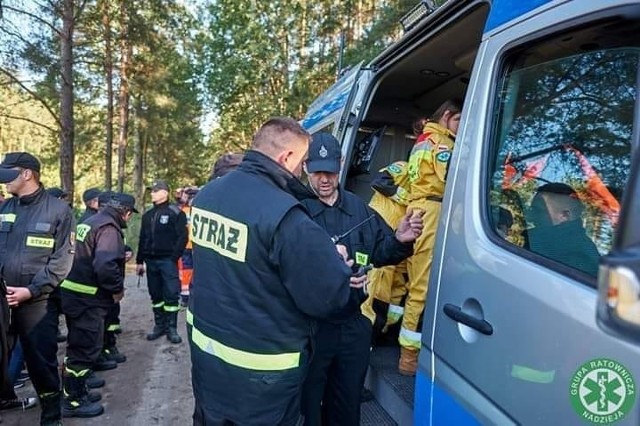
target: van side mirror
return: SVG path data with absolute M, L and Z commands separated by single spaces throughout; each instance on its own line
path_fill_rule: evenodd
M 598 324 L 607 332 L 640 344 L 640 247 L 632 249 L 628 249 L 621 253 L 612 253 L 602 258 L 598 276 L 598 284 L 599 294 L 597 314 Z

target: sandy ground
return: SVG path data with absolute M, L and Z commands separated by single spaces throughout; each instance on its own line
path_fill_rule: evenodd
M 183 339 L 183 343 L 174 346 L 164 338 L 151 342 L 146 341 L 145 334 L 152 328 L 153 322 L 149 298 L 144 277 L 138 289 L 136 276 L 129 275 L 126 282 L 126 296 L 122 303 L 121 319 L 123 331 L 118 337 L 118 349 L 127 356 L 127 361 L 114 370 L 96 373 L 106 379 L 106 386 L 98 390 L 103 394 L 102 403 L 106 409 L 103 415 L 92 419 L 64 419 L 64 425 L 130 425 L 134 426 L 190 424 L 193 407 L 193 397 L 191 387 L 189 351 L 186 341 L 186 332 L 184 322 L 184 311 L 179 314 L 179 333 Z M 38 406 L 24 412 L 20 411 L 2 411 L 3 425 L 29 426 L 38 425 L 40 410 Z M 22 397 L 35 396 L 35 392 L 28 381 L 26 386 L 16 392 Z M 61 359 L 64 354 L 65 344 L 61 342 L 59 354 Z

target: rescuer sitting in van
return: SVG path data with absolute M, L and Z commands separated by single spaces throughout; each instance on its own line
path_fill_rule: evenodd
M 409 160 L 409 175 L 410 187 L 408 210 L 420 211 L 424 212 L 424 230 L 414 244 L 414 254 L 408 262 L 409 287 L 399 339 L 401 354 L 398 367 L 400 373 L 412 376 L 416 374 L 418 354 L 421 344 L 421 334 L 417 324 L 423 311 L 426 297 L 438 222 L 448 166 L 454 145 L 454 139 L 460 122 L 462 105 L 461 100 L 446 100 L 429 119 L 411 152 Z
M 574 189 L 563 183 L 550 183 L 542 186 L 538 189 L 532 200 L 530 207 L 530 221 L 536 226 L 527 231 L 527 247 L 533 252 L 579 270 L 594 277 L 598 274 L 599 253 L 593 241 L 587 236 L 582 221 L 584 207 Z

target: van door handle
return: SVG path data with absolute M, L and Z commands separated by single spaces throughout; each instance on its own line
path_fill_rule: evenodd
M 474 329 L 483 334 L 488 336 L 493 334 L 493 326 L 485 320 L 477 318 L 462 311 L 461 307 L 451 304 L 445 304 L 443 308 L 444 313 L 450 318 L 469 327 Z

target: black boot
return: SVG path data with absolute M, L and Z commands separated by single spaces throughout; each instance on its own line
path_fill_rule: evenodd
M 95 375 L 95 374 L 92 370 L 87 376 L 85 379 L 86 384 L 89 389 L 95 389 L 103 387 L 106 383 L 105 380 Z
M 87 391 L 87 398 L 89 402 L 93 403 L 101 401 L 102 397 L 102 395 L 101 393 L 96 391 L 92 392 Z
M 40 421 L 41 425 L 55 425 L 60 423 L 62 418 L 61 407 L 61 398 L 62 396 L 60 392 L 51 392 L 53 393 L 43 394 L 39 396 L 41 407 L 41 414 Z
M 98 416 L 102 414 L 104 410 L 103 406 L 97 402 L 89 402 L 86 381 L 86 377 L 89 373 L 82 374 L 71 369 L 67 368 L 64 378 L 64 401 L 62 407 L 62 413 L 64 417 L 75 417 L 88 418 Z
M 170 342 L 174 344 L 178 344 L 182 342 L 181 338 L 177 332 L 177 318 L 178 312 L 169 312 L 165 314 L 168 318 L 168 328 L 166 334 L 167 338 Z
M 105 347 L 103 350 L 102 354 L 105 358 L 109 360 L 114 361 L 117 363 L 122 363 L 126 361 L 127 359 L 125 355 L 119 352 L 118 348 L 114 345 L 115 346 Z
M 95 371 L 104 371 L 113 369 L 117 368 L 117 362 L 106 357 L 104 353 L 101 353 L 93 367 L 94 372 Z
M 153 310 L 155 323 L 154 327 L 152 331 L 146 335 L 146 339 L 150 341 L 155 340 L 161 337 L 166 334 L 167 330 L 167 319 L 163 307 L 154 307 Z

